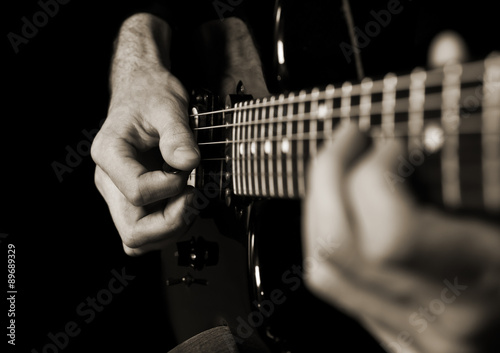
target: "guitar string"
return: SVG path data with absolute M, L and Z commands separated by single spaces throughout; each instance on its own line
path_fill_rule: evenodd
M 257 120 L 248 121 L 244 121 L 236 123 L 229 123 L 222 125 L 218 125 L 203 127 L 193 128 L 193 131 L 200 131 L 236 127 L 246 127 L 254 125 L 260 126 L 268 124 L 275 124 L 284 123 L 284 124 L 296 122 L 308 122 L 313 121 L 322 122 L 329 120 L 337 119 L 340 121 L 348 118 L 337 116 L 332 116 L 332 113 L 336 112 L 340 112 L 341 108 L 332 108 L 320 114 L 326 114 L 326 117 L 318 117 L 318 112 L 299 113 L 279 118 L 275 117 Z M 440 109 L 427 109 L 422 110 L 409 112 L 408 110 L 396 110 L 390 114 L 418 113 L 431 113 Z M 378 111 L 365 115 L 351 114 L 351 118 L 358 118 L 366 116 L 371 118 L 374 116 L 386 114 Z M 459 118 L 462 120 L 469 119 L 472 116 L 464 116 Z M 373 126 L 375 127 L 383 125 L 381 123 Z M 468 113 L 471 115 L 475 115 L 478 113 Z M 424 121 L 428 121 L 431 119 L 427 119 Z M 310 119 L 315 118 L 317 119 Z
M 328 132 L 324 131 L 308 132 L 297 133 L 289 135 L 283 134 L 279 136 L 264 136 L 240 139 L 232 140 L 218 140 L 206 142 L 199 142 L 198 145 L 202 146 L 222 144 L 244 143 L 261 141 L 281 141 L 285 139 L 289 141 L 302 141 L 315 139 L 318 135 L 335 132 L 337 130 L 334 129 Z M 379 138 L 383 133 L 383 129 L 386 125 L 394 128 L 390 135 L 385 134 L 386 137 L 424 137 L 426 133 L 425 131 L 419 134 L 411 134 L 400 130 L 408 130 L 410 123 L 408 120 L 403 122 L 383 123 L 378 124 L 371 127 L 370 137 L 375 138 Z M 480 127 L 471 127 L 463 128 L 458 132 L 463 135 L 472 134 L 495 135 L 499 134 L 496 132 L 492 132 L 482 131 Z M 434 119 L 428 119 L 423 122 L 427 123 L 427 128 L 437 125 L 440 120 L 441 119 L 438 118 Z M 473 119 L 479 115 L 479 113 L 475 113 L 470 117 L 463 119 Z M 308 134 L 314 137 L 305 138 L 301 137 L 299 138 L 296 136 L 302 136 Z M 443 131 L 442 136 L 447 136 L 452 134 L 447 134 Z M 277 123 L 287 123 L 284 121 L 280 122 L 274 122 Z M 423 124 L 422 129 L 426 128 Z M 333 118 L 336 119 L 343 119 L 341 118 Z
M 244 153 L 234 157 L 230 156 L 221 157 L 201 158 L 200 162 L 218 162 L 239 161 L 243 162 L 250 161 L 265 161 L 270 159 L 278 161 L 283 161 L 292 158 L 303 158 L 308 156 L 307 154 L 289 153 L 281 153 L 278 155 L 272 152 L 262 155 L 262 150 L 257 150 L 253 153 Z M 331 140 L 333 131 L 320 131 L 313 133 L 308 132 L 285 136 L 289 142 L 294 141 L 317 141 L 318 139 Z M 212 143 L 222 144 L 241 143 L 246 143 L 248 149 L 249 142 L 276 142 L 284 140 L 279 136 L 273 136 L 268 138 L 263 138 L 245 139 L 232 142 L 228 141 L 217 141 Z M 371 137 L 375 139 L 381 139 L 385 140 L 394 139 L 402 137 L 424 137 L 426 133 L 414 134 L 404 134 L 406 133 L 394 134 L 389 136 L 385 135 L 380 130 L 380 133 L 372 133 Z M 224 174 L 240 176 L 259 176 L 268 175 L 264 172 L 246 171 L 238 172 L 234 171 L 230 172 L 225 171 Z M 485 132 L 472 129 L 468 131 L 460 131 L 464 134 L 476 134 L 499 135 L 498 133 L 492 132 Z M 284 173 L 273 172 L 273 175 L 281 176 L 286 175 L 295 175 L 291 170 Z M 440 136 L 444 137 L 452 134 L 444 133 Z M 194 169 L 190 175 L 197 175 Z M 398 124 L 407 124 L 407 122 L 401 122 Z M 208 143 L 202 144 L 200 145 L 205 147 Z M 422 144 L 422 149 L 426 148 Z M 314 153 L 309 156 L 314 157 Z
M 322 95 L 315 94 L 315 99 L 308 102 L 304 99 L 297 101 L 295 96 L 285 99 L 282 94 L 278 100 L 275 99 L 268 102 L 264 101 L 262 104 L 259 100 L 249 102 L 245 105 L 234 106 L 233 108 L 222 110 L 190 115 L 193 116 L 208 115 L 218 113 L 222 113 L 232 111 L 237 111 L 241 112 L 248 111 L 267 106 L 272 107 L 297 104 L 304 104 L 325 99 L 328 100 L 328 99 L 332 100 L 341 96 L 331 96 L 324 98 L 317 98 Z M 289 116 L 285 116 L 283 120 L 276 120 L 276 116 L 266 120 L 244 122 L 239 124 L 228 124 L 216 126 L 197 128 L 197 130 L 211 129 L 223 128 L 221 127 L 252 125 L 256 124 L 258 125 L 278 123 L 285 123 L 291 121 Z M 261 154 L 250 156 L 245 155 L 234 158 L 203 158 L 202 161 L 222 161 L 230 159 L 231 160 L 256 160 L 261 158 Z M 383 134 L 372 134 L 372 137 L 379 138 L 395 138 L 401 136 L 417 136 L 421 137 L 425 136 L 425 133 L 417 134 L 401 134 L 394 131 L 393 132 L 392 136 L 383 136 Z M 295 134 L 281 137 L 276 135 L 272 137 L 273 141 L 281 140 L 285 137 L 292 141 L 296 140 L 300 140 L 299 135 Z M 325 135 L 325 132 L 315 132 L 313 137 L 303 138 L 302 136 L 302 140 L 314 140 L 318 138 L 318 135 Z M 250 140 L 230 141 L 221 141 L 218 143 L 247 143 L 250 141 L 254 142 L 255 139 Z M 238 176 L 255 176 L 257 173 L 249 172 L 243 172 L 235 174 Z M 459 134 L 469 133 L 490 134 L 483 131 L 472 131 L 460 131 Z M 405 124 L 409 125 L 409 122 L 390 122 L 391 126 L 400 125 Z M 383 112 L 378 113 L 370 111 L 370 113 L 362 116 L 368 115 L 371 119 L 371 115 L 383 114 Z M 286 158 L 292 158 L 291 154 L 281 155 L 281 159 Z M 335 119 L 343 119 L 338 117 L 327 117 L 320 120 Z M 371 97 L 378 92 L 371 92 L 365 95 L 367 95 Z M 301 114 L 304 115 L 312 115 L 318 111 Z M 361 106 L 350 106 L 349 109 L 355 109 Z M 424 113 L 430 111 L 426 109 L 423 109 L 419 112 Z M 275 155 L 271 156 L 267 156 L 266 158 L 272 157 L 278 159 L 279 156 Z M 326 114 L 330 114 L 336 109 L 330 109 Z M 379 124 L 375 126 L 382 129 L 383 124 Z M 309 131 L 308 133 L 302 133 L 303 137 L 307 134 L 312 135 Z M 422 121 L 425 123 L 429 122 L 429 118 Z M 460 116 L 460 119 L 464 119 L 469 117 Z M 394 111 L 390 114 L 396 114 L 400 112 Z M 301 120 L 307 121 L 303 115 Z M 442 136 L 448 136 L 448 134 L 442 133 Z M 401 98 L 397 98 L 396 101 L 401 101 Z M 267 174 L 261 172 L 260 175 L 265 175 Z M 303 94 L 298 96 L 300 98 L 304 96 Z M 473 109 L 479 108 L 481 106 L 479 105 Z M 355 97 L 362 97 L 361 96 L 351 95 Z M 409 110 L 404 110 L 405 114 Z M 260 141 L 267 140 L 261 138 Z M 313 93 L 308 95 L 312 97 Z M 297 119 L 292 121 L 301 121 Z M 498 135 L 498 133 L 493 133 L 494 135 Z M 284 176 L 285 172 L 280 174 Z M 196 174 L 194 171 L 191 175 Z M 477 84 L 481 84 L 479 80 Z M 435 87 L 439 87 L 439 85 L 435 85 Z M 433 119 L 437 121 L 441 119 Z M 286 175 L 290 174 L 286 171 Z M 438 93 L 441 97 L 441 93 Z M 474 114 L 475 116 L 480 114 Z
M 210 126 L 198 127 L 193 128 L 193 131 L 210 130 L 233 127 L 239 127 L 269 123 L 305 121 L 311 117 L 319 117 L 315 120 L 320 121 L 330 119 L 342 119 L 339 115 L 335 116 L 335 113 L 340 113 L 343 109 L 341 105 L 340 107 L 329 108 L 325 111 L 320 112 L 317 108 L 315 111 L 300 113 L 294 113 L 291 115 L 285 115 L 281 118 L 275 116 L 262 119 L 223 124 Z M 385 114 L 382 106 L 384 101 L 379 101 L 375 102 L 370 102 L 370 112 L 366 116 L 380 115 Z M 432 106 L 428 106 L 423 109 L 416 111 L 411 111 L 411 113 L 419 112 L 420 113 L 425 113 L 443 109 L 441 105 L 436 102 L 436 107 Z M 409 108 L 401 107 L 397 110 L 391 111 L 391 114 L 395 114 L 410 113 Z M 432 94 L 427 94 L 427 101 L 441 97 L 441 93 L 437 92 Z M 361 111 L 363 105 L 359 104 L 357 105 L 350 105 L 348 109 Z M 400 103 L 410 103 L 409 99 L 401 98 L 396 98 L 396 106 Z M 480 105 L 470 107 L 460 106 L 460 108 L 473 110 L 484 106 Z M 288 107 L 287 104 L 280 104 L 282 103 L 273 105 L 273 107 Z M 255 109 L 255 107 L 246 106 L 248 110 Z M 238 114 L 240 112 L 239 108 L 231 108 L 231 110 L 237 110 Z M 305 102 L 296 102 L 295 103 L 301 104 Z M 373 106 L 377 108 L 377 110 L 373 110 Z M 327 101 L 322 104 L 326 105 Z
M 329 85 L 321 91 L 317 88 L 313 88 L 311 92 L 301 91 L 297 95 L 293 92 L 287 95 L 281 94 L 282 95 L 268 97 L 261 99 L 254 99 L 238 103 L 232 107 L 212 111 L 190 114 L 189 117 L 195 117 L 235 111 L 243 111 L 257 108 L 272 107 L 283 105 L 309 103 L 319 100 L 342 98 L 343 86 L 337 87 L 333 85 Z M 371 96 L 384 93 L 384 87 L 383 80 L 371 81 L 373 87 L 365 94 Z M 351 92 L 362 92 L 363 83 L 352 84 L 348 80 L 344 84 L 350 87 Z M 425 83 L 428 84 L 432 75 L 437 76 L 443 73 L 444 69 L 440 68 L 433 71 L 426 71 L 426 76 Z M 475 79 L 471 81 L 461 77 L 460 83 L 477 83 L 479 86 L 484 84 L 481 80 Z M 412 89 L 410 85 L 402 87 L 396 87 L 396 93 Z M 429 85 L 424 88 L 434 87 L 443 89 L 443 84 L 441 80 L 440 82 L 433 85 Z M 475 67 L 479 62 L 460 65 L 465 69 L 468 67 Z M 411 75 L 396 77 L 397 81 L 407 80 Z M 352 97 L 359 97 L 363 95 L 362 93 L 349 95 Z M 421 69 L 416 69 L 414 73 L 421 73 Z M 371 90 L 375 87 L 382 85 L 379 89 Z
M 265 156 L 262 156 L 262 150 L 256 150 L 256 152 L 251 154 L 250 156 L 246 154 L 240 155 L 234 157 L 230 156 L 220 157 L 203 158 L 199 161 L 227 161 L 225 162 L 234 161 L 263 160 L 276 159 L 285 160 L 294 157 L 305 157 L 305 155 L 300 155 L 296 153 L 285 153 L 281 152 L 279 157 L 276 153 L 265 153 Z M 288 141 L 305 141 L 318 140 L 318 132 L 315 137 L 303 138 L 298 138 L 288 139 Z M 386 140 L 393 139 L 401 137 L 402 135 L 389 136 L 385 136 L 379 135 L 372 138 Z M 237 141 L 239 142 L 248 144 L 249 141 L 254 142 L 261 142 L 263 141 L 249 140 L 243 141 Z M 423 136 L 423 134 L 415 134 L 413 135 L 404 135 L 411 137 Z M 268 141 L 273 142 L 281 141 L 281 139 L 276 138 Z M 323 140 L 329 140 L 330 135 L 328 135 L 327 138 L 323 138 Z M 499 135 L 496 133 L 491 133 L 488 135 Z M 422 144 L 422 149 L 426 149 L 425 148 Z M 327 134 L 320 134 L 324 136 Z M 441 136 L 447 136 L 446 134 Z M 470 132 L 471 134 L 474 132 Z

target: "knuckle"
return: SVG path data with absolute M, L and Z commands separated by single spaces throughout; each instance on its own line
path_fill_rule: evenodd
M 136 207 L 143 206 L 151 202 L 155 192 L 151 189 L 154 181 L 150 179 L 152 174 L 146 173 L 141 175 L 132 182 L 128 184 L 125 194 L 126 198 Z
M 169 92 L 162 95 L 153 95 L 148 98 L 148 104 L 145 108 L 147 112 L 162 111 L 173 112 L 176 114 L 169 114 L 170 117 L 175 116 L 184 117 L 187 121 L 187 108 L 189 104 L 189 96 L 186 90 L 179 82 L 175 81 L 170 81 L 169 85 L 170 87 Z
M 96 167 L 94 175 L 94 182 L 97 188 L 102 195 L 102 190 L 104 186 L 105 181 L 104 178 L 104 172 L 98 167 Z
M 124 242 L 123 247 L 125 254 L 129 256 L 134 257 L 141 255 L 141 251 L 140 251 L 137 249 L 132 248 L 128 247 Z
M 193 137 L 191 132 L 186 129 L 188 128 L 176 126 L 169 126 L 169 129 L 165 129 L 165 131 L 160 138 L 159 145 L 160 149 L 164 151 L 174 151 L 177 147 L 185 145 L 187 143 L 192 144 Z
M 315 273 L 310 273 L 305 276 L 304 277 L 304 282 L 307 288 L 313 292 L 317 292 L 321 287 L 320 284 L 320 280 L 317 278 L 320 276 L 313 274 Z
M 359 232 L 360 242 L 360 252 L 365 260 L 372 265 L 380 267 L 396 265 L 402 265 L 410 263 L 418 256 L 418 248 L 415 246 L 418 242 L 418 231 L 415 226 L 405 221 L 403 216 L 399 215 L 401 220 L 395 220 L 390 226 L 386 226 L 384 221 L 364 226 L 363 230 Z
M 166 216 L 164 216 L 164 224 L 165 236 L 167 237 L 179 231 L 182 227 L 182 222 L 180 218 L 181 217 L 177 217 L 170 215 Z
M 101 155 L 103 150 L 103 143 L 102 134 L 98 133 L 95 137 L 91 145 L 91 157 L 96 164 L 100 164 Z
M 127 188 L 124 192 L 124 194 L 128 201 L 133 205 L 137 207 L 143 206 L 146 204 L 145 201 L 144 195 L 141 186 L 140 188 L 140 184 L 137 184 L 132 187 Z
M 376 268 L 379 268 L 394 264 L 400 261 L 397 250 L 393 245 L 388 244 L 385 245 L 366 247 L 363 250 L 364 260 L 372 266 Z
M 181 209 L 173 212 L 171 211 L 165 211 L 163 216 L 164 220 L 164 237 L 169 237 L 173 236 L 178 233 L 186 227 L 188 223 L 183 213 L 185 209 Z
M 133 250 L 138 248 L 139 246 L 137 239 L 137 234 L 132 231 L 122 231 L 121 233 L 121 237 L 124 247 L 129 248 L 129 250 Z M 130 228 L 132 227 L 127 227 Z
M 322 293 L 324 290 L 325 283 L 329 280 L 328 279 L 323 273 L 323 271 L 306 271 L 304 277 L 304 282 L 308 289 L 315 293 Z

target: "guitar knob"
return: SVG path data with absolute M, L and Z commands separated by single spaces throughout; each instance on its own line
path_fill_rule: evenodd
M 166 284 L 167 286 L 171 286 L 180 284 L 184 284 L 189 287 L 193 284 L 206 285 L 204 286 L 208 285 L 208 281 L 204 279 L 199 279 L 194 277 L 188 273 L 184 277 L 175 279 L 168 279 L 166 280 Z

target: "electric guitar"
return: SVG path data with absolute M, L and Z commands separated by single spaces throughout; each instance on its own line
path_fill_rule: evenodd
M 277 351 L 320 351 L 322 342 L 311 337 L 325 337 L 330 340 L 333 331 L 359 329 L 356 323 L 312 296 L 303 284 L 300 239 L 300 200 L 306 193 L 306 173 L 308 161 L 315 156 L 324 141 L 330 139 L 335 131 L 345 124 L 356 124 L 375 140 L 402 138 L 408 146 L 408 155 L 400 163 L 397 173 L 386 173 L 387 187 L 397 187 L 408 178 L 420 202 L 432 203 L 452 212 L 471 212 L 487 217 L 498 217 L 500 210 L 500 57 L 492 55 L 484 60 L 462 64 L 449 64 L 434 70 L 416 69 L 400 76 L 390 73 L 379 79 L 364 79 L 285 93 L 259 99 L 247 95 L 241 83 L 220 107 L 218 98 L 206 90 L 194 91 L 190 120 L 202 155 L 200 166 L 191 175 L 188 182 L 197 189 L 193 207 L 186 209 L 185 217 L 196 218 L 188 233 L 175 244 L 165 248 L 162 253 L 167 309 L 177 338 L 180 342 L 214 326 L 225 325 L 230 327 L 237 341 L 256 340 Z M 328 325 L 316 324 L 319 312 L 329 319 Z M 361 334 L 360 340 L 371 340 L 370 336 Z

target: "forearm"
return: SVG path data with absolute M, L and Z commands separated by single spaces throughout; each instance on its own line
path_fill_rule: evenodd
M 112 62 L 110 80 L 111 91 L 114 92 L 117 87 L 124 87 L 128 86 L 129 81 L 136 73 L 151 70 L 158 71 L 170 69 L 170 56 L 169 56 L 171 36 L 171 30 L 169 25 L 161 19 L 153 15 L 145 13 L 140 13 L 132 16 L 125 20 L 120 29 L 119 34 L 115 42 L 115 49 Z

